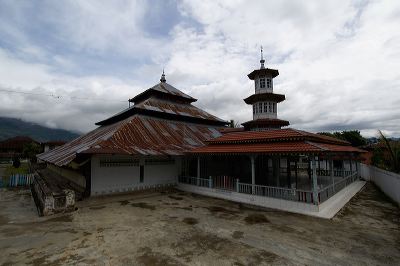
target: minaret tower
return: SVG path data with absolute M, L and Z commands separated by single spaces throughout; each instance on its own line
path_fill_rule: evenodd
M 278 70 L 265 68 L 265 61 L 263 55 L 263 50 L 261 46 L 261 52 L 260 69 L 255 70 L 248 75 L 248 79 L 254 80 L 255 88 L 255 93 L 243 100 L 248 104 L 253 106 L 253 120 L 246 122 L 242 124 L 246 130 L 258 131 L 276 129 L 280 129 L 284 126 L 289 126 L 289 121 L 278 119 L 277 114 L 277 104 L 285 100 L 285 95 L 273 93 L 273 79 L 280 74 Z

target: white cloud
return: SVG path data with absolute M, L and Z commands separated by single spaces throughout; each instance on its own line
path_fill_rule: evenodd
M 393 136 L 400 136 L 400 81 L 398 71 L 400 67 L 400 4 L 395 1 L 344 1 L 339 4 L 335 1 L 206 1 L 179 1 L 177 5 L 182 17 L 196 21 L 198 25 L 181 21 L 172 30 L 166 29 L 168 35 L 156 36 L 146 30 L 148 23 L 147 13 L 154 3 L 134 1 L 101 2 L 97 1 L 73 2 L 49 2 L 39 8 L 41 18 L 36 20 L 49 27 L 50 36 L 29 27 L 26 16 L 31 17 L 30 4 L 10 4 L 6 7 L 13 16 L 13 20 L 1 20 L 0 35 L 8 35 L 15 43 L 15 49 L 7 48 L 7 43 L 0 42 L 0 87 L 29 91 L 37 91 L 86 98 L 109 99 L 110 101 L 91 101 L 47 98 L 9 94 L 0 94 L 0 115 L 19 117 L 56 127 L 84 131 L 91 129 L 94 123 L 123 109 L 127 105 L 113 100 L 126 100 L 157 82 L 162 67 L 166 68 L 168 82 L 199 99 L 197 105 L 224 119 L 233 119 L 243 122 L 251 119 L 251 108 L 242 101 L 254 91 L 252 83 L 246 75 L 259 66 L 259 46 L 263 44 L 268 67 L 279 69 L 280 74 L 275 81 L 275 92 L 286 94 L 287 100 L 279 106 L 279 118 L 290 120 L 293 127 L 314 131 L 326 130 L 359 129 L 367 135 L 373 135 L 378 128 Z M 102 74 L 72 73 L 86 61 L 89 55 L 92 66 L 102 65 Z M 38 34 L 43 34 L 51 42 L 57 42 L 57 49 L 38 45 L 34 38 Z M 132 70 L 125 70 L 133 75 L 124 77 L 115 71 L 133 66 Z M 119 58 L 118 70 L 113 70 L 111 66 L 114 56 Z M 63 51 L 71 51 L 78 56 L 71 57 Z M 110 59 L 110 70 L 104 72 L 108 64 Z M 98 55 L 103 61 L 95 62 Z M 127 62 L 121 61 L 126 56 Z

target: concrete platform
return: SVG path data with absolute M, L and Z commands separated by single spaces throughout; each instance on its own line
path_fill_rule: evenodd
M 189 192 L 211 197 L 218 198 L 240 203 L 257 206 L 258 207 L 274 209 L 300 214 L 322 218 L 326 219 L 330 219 L 335 216 L 338 211 L 345 206 L 346 203 L 355 195 L 359 192 L 366 182 L 364 181 L 356 181 L 336 194 L 332 197 L 320 205 L 315 205 L 307 203 L 259 196 L 248 194 L 239 193 L 232 191 L 224 191 L 213 188 L 200 187 L 181 183 L 178 183 L 177 188 L 183 191 Z

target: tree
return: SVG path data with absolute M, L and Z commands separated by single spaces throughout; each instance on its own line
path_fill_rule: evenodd
M 334 133 L 326 132 L 322 132 L 318 133 L 318 134 L 332 137 L 350 142 L 352 146 L 356 146 L 357 147 L 365 145 L 367 142 L 365 138 L 360 134 L 360 131 L 356 130 L 349 130 L 351 131 L 333 132 Z
M 379 129 L 380 141 L 384 148 L 385 147 L 389 154 L 389 159 L 387 165 L 386 165 L 388 169 L 397 173 L 400 173 L 400 146 L 398 142 L 389 141 Z
M 240 126 L 241 125 L 237 122 L 235 122 L 232 118 L 230 121 L 229 127 L 232 128 L 239 128 Z
M 29 159 L 32 162 L 36 162 L 36 155 L 42 152 L 41 146 L 39 144 L 32 142 L 30 143 L 25 145 L 23 149 L 23 153 L 24 157 Z
M 14 168 L 19 168 L 21 164 L 20 160 L 17 156 L 12 159 L 13 164 L 12 164 Z

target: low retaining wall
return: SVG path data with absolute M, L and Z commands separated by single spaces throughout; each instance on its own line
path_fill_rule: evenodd
M 389 197 L 394 201 L 400 206 L 400 175 L 395 173 L 384 170 L 373 166 L 367 165 L 360 163 L 360 175 L 364 180 L 373 182 L 375 184 Z
M 240 193 L 232 191 L 221 190 L 219 189 L 202 187 L 178 183 L 177 188 L 184 191 L 203 195 L 211 197 L 220 198 L 236 202 L 247 204 L 254 205 L 262 207 L 282 210 L 291 212 L 304 214 L 306 212 L 319 212 L 319 207 L 316 205 L 299 202 L 273 198 L 259 196 Z

